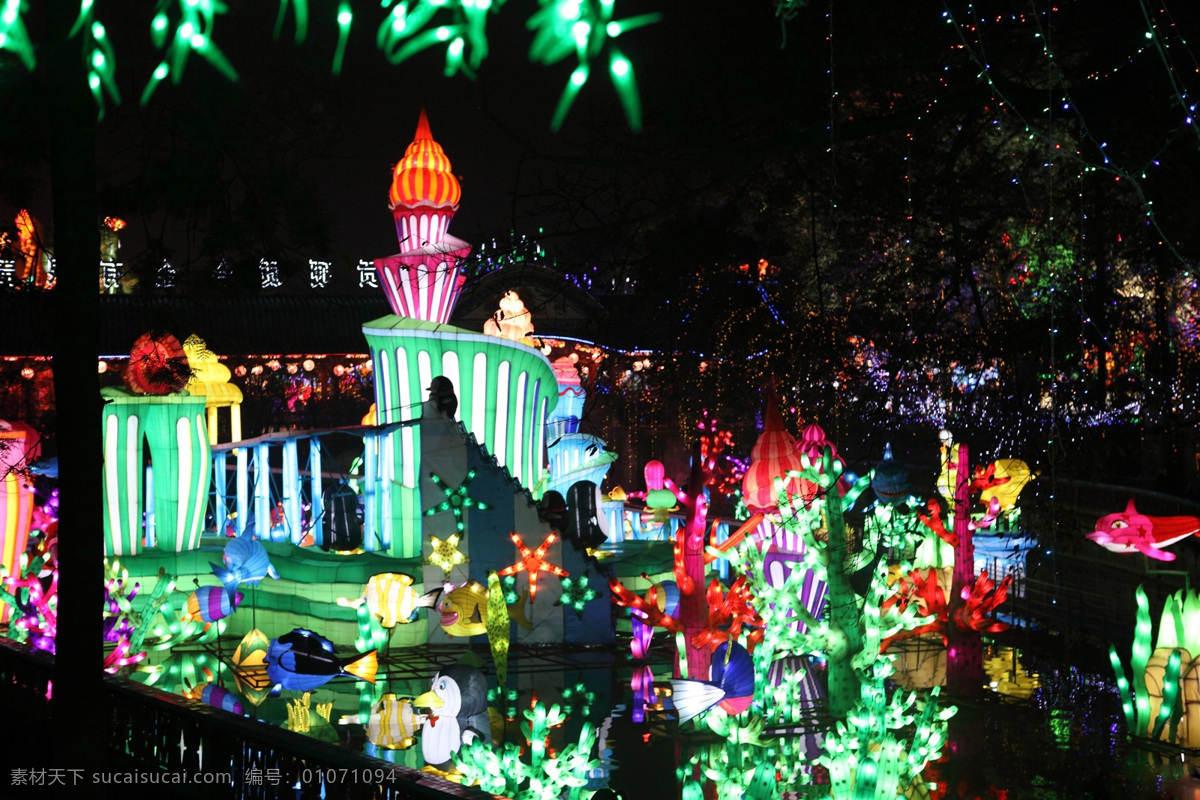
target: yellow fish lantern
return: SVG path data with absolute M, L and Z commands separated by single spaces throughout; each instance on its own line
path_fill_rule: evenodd
M 941 468 L 936 483 L 937 492 L 952 506 L 955 500 L 956 487 L 956 477 L 961 480 L 969 480 L 971 476 L 955 476 L 958 457 L 958 445 L 954 443 L 952 434 L 947 430 L 939 431 Z
M 365 727 L 368 740 L 380 748 L 389 750 L 408 749 L 415 744 L 415 735 L 424 720 L 424 715 L 414 714 L 411 698 L 399 699 L 393 692 L 384 694 L 373 706 Z
M 231 658 L 234 668 L 234 676 L 238 687 L 246 700 L 256 706 L 261 704 L 268 695 L 273 683 L 267 675 L 266 656 L 270 643 L 264 632 L 253 627 L 243 638 L 236 648 Z
M 443 591 L 440 587 L 420 595 L 415 592 L 413 578 L 408 575 L 400 573 L 381 573 L 371 577 L 368 581 L 363 597 L 355 599 L 338 598 L 337 603 L 344 607 L 357 607 L 365 602 L 371 614 L 377 618 L 383 628 L 390 629 L 399 624 L 406 624 L 415 620 L 419 608 L 434 608 Z
M 983 490 L 980 497 L 980 502 L 987 507 L 994 496 L 999 500 L 1001 511 L 1008 511 L 1013 509 L 1018 496 L 1027 484 L 1031 482 L 1034 476 L 1027 463 L 1022 460 L 1010 458 L 995 460 L 993 478 L 998 479 L 1008 478 L 1007 481 Z
M 448 591 L 436 606 L 441 616 L 441 625 L 447 635 L 467 637 L 486 633 L 488 591 L 483 585 L 473 580 L 469 580 L 466 584 Z

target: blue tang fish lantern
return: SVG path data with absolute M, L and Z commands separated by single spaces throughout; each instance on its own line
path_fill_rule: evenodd
M 337 656 L 332 642 L 310 630 L 297 628 L 286 634 L 271 641 L 266 654 L 266 667 L 268 679 L 273 683 L 272 695 L 277 695 L 283 689 L 299 691 L 310 691 L 324 685 L 334 678 L 345 675 L 373 683 L 378 664 L 375 649 L 365 653 L 342 657 Z

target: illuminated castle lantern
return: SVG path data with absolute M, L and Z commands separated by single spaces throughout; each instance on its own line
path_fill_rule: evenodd
M 547 420 L 548 426 L 550 477 L 545 490 L 556 491 L 566 497 L 571 486 L 580 481 L 589 481 L 597 487 L 601 486 L 610 466 L 616 459 L 616 454 L 608 451 L 605 442 L 597 437 L 579 432 L 579 424 L 586 396 L 574 361 L 567 356 L 555 360 L 552 365 L 557 382 L 558 404 Z
M 207 425 L 210 445 L 216 445 L 218 432 L 218 408 L 230 408 L 231 441 L 241 441 L 241 404 L 243 397 L 240 388 L 230 382 L 231 372 L 207 346 L 203 340 L 193 333 L 182 345 L 193 374 L 185 388 L 191 395 L 203 395 L 206 401 Z
M 411 557 L 421 553 L 422 511 L 422 485 L 430 488 L 428 470 L 421 465 L 422 405 L 435 377 L 445 377 L 453 387 L 459 401 L 450 418 L 461 425 L 524 488 L 534 488 L 542 477 L 546 438 L 546 420 L 558 401 L 558 386 L 549 362 L 539 351 L 522 343 L 461 329 L 448 324 L 464 279 L 459 268 L 471 247 L 445 233 L 461 192 L 440 145 L 433 141 L 427 119 L 422 111 L 415 140 L 395 169 L 390 196 L 401 253 L 374 262 L 394 314 L 367 323 L 362 327 L 373 356 L 377 424 L 400 424 L 384 442 L 379 460 L 386 475 L 387 496 L 375 499 L 382 505 L 380 547 L 396 557 Z

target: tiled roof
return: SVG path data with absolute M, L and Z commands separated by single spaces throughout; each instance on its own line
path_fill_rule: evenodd
M 101 295 L 101 325 L 96 334 L 98 355 L 126 355 L 136 338 L 150 329 L 161 329 L 174 334 L 181 340 L 194 333 L 204 339 L 212 351 L 223 355 L 369 352 L 361 330 L 363 323 L 391 313 L 383 294 L 368 297 L 280 296 L 254 296 L 222 298 L 201 303 L 182 296 L 156 297 Z M 0 294 L 0 355 L 50 355 L 54 324 L 69 324 L 70 313 L 56 308 L 54 292 L 46 293 Z
M 313 294 L 302 296 L 256 295 L 231 296 L 199 301 L 186 296 L 100 295 L 101 326 L 95 333 L 97 355 L 124 356 L 138 337 L 153 328 L 170 332 L 182 341 L 194 333 L 203 338 L 212 351 L 221 355 L 369 353 L 361 325 L 392 313 L 382 292 L 356 297 Z M 619 349 L 671 347 L 671 319 L 660 311 L 661 300 L 630 295 L 608 295 L 601 301 L 569 284 L 558 283 L 565 302 L 559 305 L 543 281 L 532 280 L 530 274 L 512 272 L 504 279 L 466 290 L 450 324 L 481 332 L 483 321 L 494 312 L 501 289 L 518 288 L 535 308 L 536 335 L 578 337 Z M 56 292 L 0 292 L 0 356 L 50 356 L 55 324 L 70 325 L 71 311 L 58 309 Z

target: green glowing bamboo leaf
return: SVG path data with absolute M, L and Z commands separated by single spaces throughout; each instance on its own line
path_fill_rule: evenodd
M 290 0 L 294 9 L 295 23 L 295 36 L 294 40 L 296 44 L 301 44 L 306 40 L 308 21 L 308 9 L 307 0 Z M 280 0 L 279 8 L 274 31 L 274 39 L 279 39 L 286 16 L 289 0 Z
M 232 65 L 217 46 L 209 40 L 206 37 L 199 47 L 196 47 L 197 51 L 228 79 L 234 82 L 238 80 L 238 74 Z
M 342 2 L 339 6 L 337 20 L 339 28 L 339 36 L 331 72 L 335 75 L 340 75 L 342 67 L 349 34 L 353 19 L 353 14 L 348 2 Z

